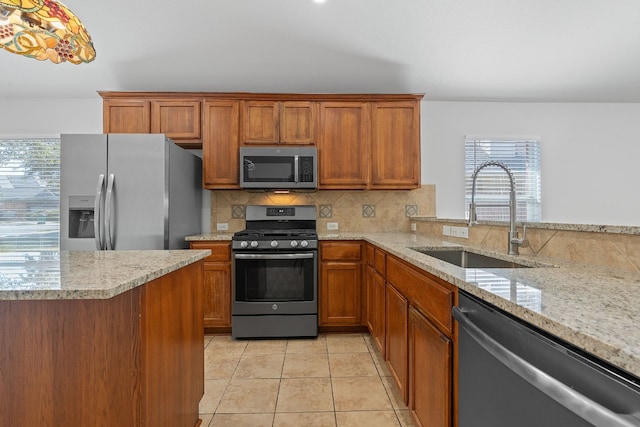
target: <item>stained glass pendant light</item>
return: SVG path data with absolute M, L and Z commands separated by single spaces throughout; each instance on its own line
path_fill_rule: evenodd
M 55 63 L 68 62 L 75 64 L 86 63 L 93 61 L 96 55 L 90 35 L 78 17 L 60 2 L 52 0 L 0 0 L 0 47 L 10 52 L 41 60 L 49 60 Z

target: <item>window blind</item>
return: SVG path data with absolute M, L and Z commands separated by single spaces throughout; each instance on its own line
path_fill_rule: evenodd
M 60 148 L 60 138 L 1 138 L 0 143 L 0 251 L 53 250 L 58 250 L 59 246 Z
M 500 161 L 510 168 L 514 176 L 516 187 L 516 220 L 524 222 L 541 222 L 540 138 L 492 138 L 467 136 L 465 142 L 465 194 L 466 218 L 469 216 L 468 208 L 471 201 L 472 181 L 471 177 L 475 169 L 486 161 Z M 509 201 L 510 183 L 509 178 L 505 171 L 498 167 L 491 166 L 483 169 L 477 176 L 475 200 L 478 204 L 504 204 L 504 207 L 477 207 L 478 220 L 509 221 L 509 209 L 507 205 Z

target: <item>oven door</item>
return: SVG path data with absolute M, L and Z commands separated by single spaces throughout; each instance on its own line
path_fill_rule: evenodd
M 317 314 L 317 251 L 305 251 L 303 252 L 248 252 L 233 252 L 233 304 L 232 315 L 287 314 Z

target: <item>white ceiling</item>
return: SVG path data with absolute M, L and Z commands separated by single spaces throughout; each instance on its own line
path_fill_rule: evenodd
M 425 99 L 630 102 L 640 102 L 640 0 L 328 0 L 320 5 L 311 0 L 198 0 L 186 2 L 171 0 L 106 1 L 88 0 L 63 0 L 87 26 L 98 54 L 94 63 L 77 65 L 43 62 L 0 51 L 0 97 L 96 97 L 96 90 L 187 91 L 426 93 Z

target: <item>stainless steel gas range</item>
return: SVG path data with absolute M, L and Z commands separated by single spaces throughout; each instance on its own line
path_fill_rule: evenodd
M 234 234 L 232 240 L 233 274 L 232 337 L 237 338 L 316 337 L 318 332 L 318 300 L 317 296 L 318 274 L 318 239 L 316 231 L 316 206 L 246 206 L 246 229 Z

